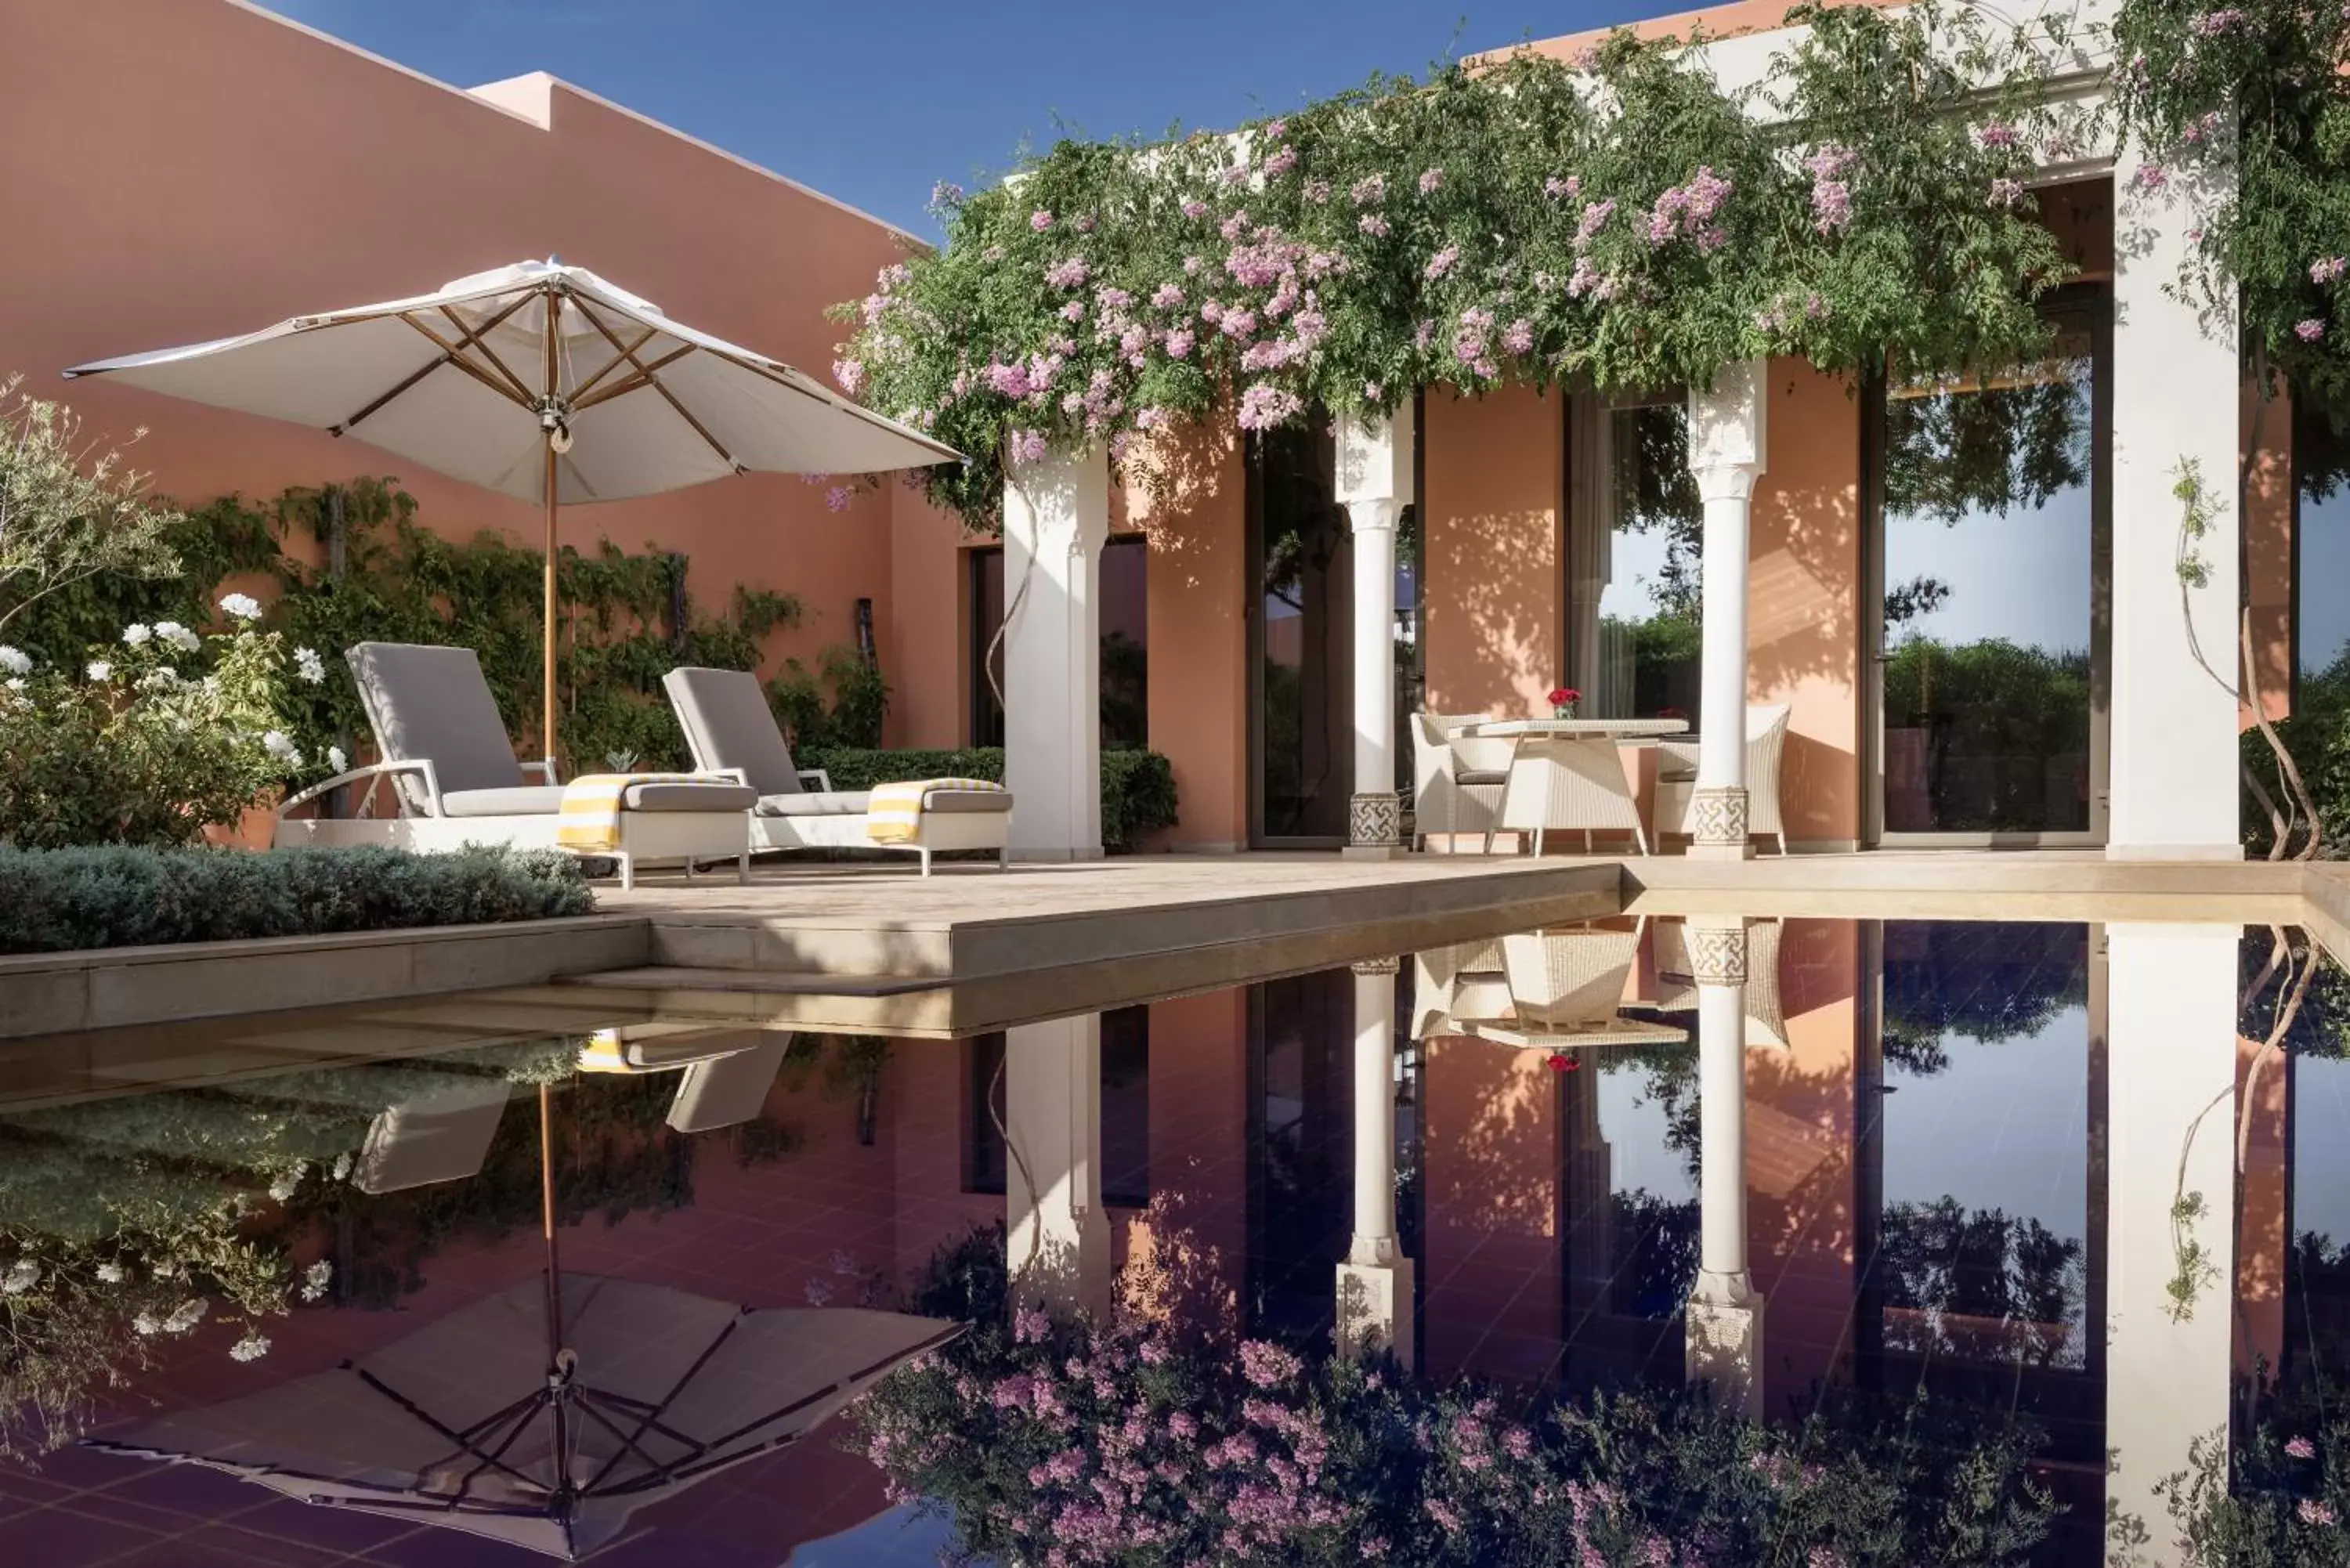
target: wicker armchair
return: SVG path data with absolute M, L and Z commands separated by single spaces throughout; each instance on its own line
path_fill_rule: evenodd
M 1413 717 L 1414 775 L 1414 847 L 1423 847 L 1430 834 L 1481 834 L 1489 853 L 1498 822 L 1512 748 L 1509 740 L 1457 736 L 1451 732 L 1486 718 L 1486 714 L 1442 715 L 1422 712 Z
M 1745 765 L 1749 834 L 1773 837 L 1782 857 L 1787 852 L 1780 803 L 1781 761 L 1792 711 L 1787 704 L 1747 708 Z M 1690 835 L 1700 743 L 1696 735 L 1660 742 L 1658 761 L 1658 821 L 1660 833 Z

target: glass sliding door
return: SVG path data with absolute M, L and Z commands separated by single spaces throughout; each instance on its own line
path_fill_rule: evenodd
M 1638 400 L 1578 398 L 1571 414 L 1570 471 L 1574 492 L 1569 545 L 1573 609 L 1568 681 L 1583 692 L 1577 712 L 1593 718 L 1684 718 L 1698 729 L 1701 635 L 1702 506 L 1689 468 L 1686 400 L 1677 397 Z
M 1253 799 L 1252 838 L 1258 845 L 1334 846 L 1345 843 L 1353 781 L 1351 535 L 1347 513 L 1333 498 L 1335 448 L 1327 420 L 1316 419 L 1308 427 L 1265 431 L 1252 440 L 1249 468 L 1249 541 L 1253 600 L 1250 632 Z
M 2046 358 L 2001 373 L 1888 381 L 1877 413 L 1871 478 L 1877 495 L 1872 583 L 1877 840 L 2024 846 L 2102 843 L 2105 827 L 2109 569 L 2106 469 L 2110 298 L 2100 289 L 2070 298 L 2054 317 L 2058 334 Z
M 1148 745 L 1148 545 L 1140 535 L 1110 537 L 1101 551 L 1099 571 L 1099 639 L 1100 742 L 1104 749 L 1142 748 Z M 967 552 L 970 603 L 968 662 L 972 674 L 970 700 L 972 745 L 1000 746 L 1004 743 L 1004 711 L 997 695 L 1003 678 L 1003 628 L 1006 604 L 1004 554 L 1002 546 L 983 546 Z

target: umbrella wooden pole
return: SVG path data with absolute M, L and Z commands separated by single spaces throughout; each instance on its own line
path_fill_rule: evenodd
M 546 1262 L 546 1311 L 550 1365 L 561 1348 L 562 1331 L 560 1301 L 558 1244 L 556 1231 L 556 1191 L 551 1108 L 551 1085 L 542 1083 L 538 1087 L 541 1139 L 542 1224 Z
M 556 671 L 557 578 L 557 456 L 550 437 L 546 452 L 546 508 L 543 631 L 543 750 L 546 763 L 546 782 L 556 782 L 557 721 Z
M 544 476 L 545 536 L 543 633 L 543 748 L 546 765 L 546 783 L 556 782 L 557 727 L 556 677 L 558 472 L 557 429 L 545 430 L 545 472 Z M 550 289 L 545 296 L 543 330 L 543 391 L 550 410 L 558 396 L 558 354 L 561 295 Z

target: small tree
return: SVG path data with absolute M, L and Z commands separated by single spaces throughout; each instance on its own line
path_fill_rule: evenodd
M 180 570 L 167 532 L 182 520 L 180 513 L 147 498 L 150 475 L 124 466 L 120 452 L 83 438 L 81 422 L 68 406 L 19 394 L 20 376 L 0 379 L 0 632 L 19 613 L 39 599 L 103 574 L 164 578 Z

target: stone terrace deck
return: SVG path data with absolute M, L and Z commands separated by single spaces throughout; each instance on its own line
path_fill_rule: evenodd
M 564 982 L 597 992 L 612 1007 L 879 1032 L 958 1030 L 972 1016 L 1039 1016 L 1130 999 L 1139 986 L 1160 996 L 1559 921 L 1617 913 L 1730 912 L 1824 917 L 2190 920 L 2309 924 L 2336 953 L 2350 951 L 2350 877 L 2341 868 L 2241 863 L 2111 862 L 2090 853 L 1960 853 L 1767 857 L 1742 863 L 1681 858 L 1415 857 L 1381 864 L 1306 854 L 1142 857 L 1059 867 L 945 866 L 925 881 L 902 864 L 765 865 L 747 888 L 719 877 L 653 878 L 631 893 L 599 888 L 599 913 L 583 920 L 0 958 L 0 1038 Z

